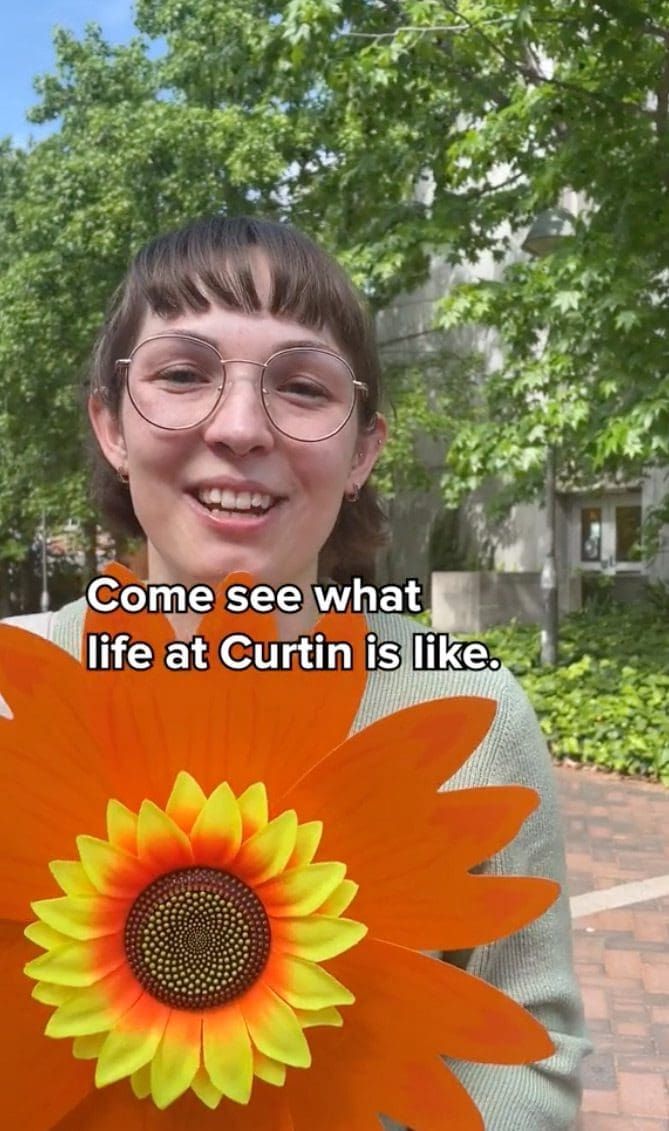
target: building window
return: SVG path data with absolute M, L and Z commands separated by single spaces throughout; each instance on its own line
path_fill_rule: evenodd
M 602 512 L 600 507 L 583 507 L 581 511 L 581 561 L 588 562 L 600 561 L 601 556 Z
M 639 561 L 641 557 L 640 543 L 641 527 L 641 506 L 615 506 L 615 527 L 616 545 L 615 556 L 618 561 Z

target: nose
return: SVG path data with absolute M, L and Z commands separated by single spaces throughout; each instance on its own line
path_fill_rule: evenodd
M 256 368 L 248 362 L 234 367 L 234 371 L 227 364 L 223 393 L 215 411 L 202 426 L 205 440 L 212 445 L 223 445 L 239 456 L 255 450 L 266 450 L 274 445 L 275 435 L 262 403 L 260 388 L 260 365 Z

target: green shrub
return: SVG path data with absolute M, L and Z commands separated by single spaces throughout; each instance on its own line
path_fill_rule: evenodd
M 589 610 L 568 616 L 560 625 L 559 664 L 553 668 L 539 667 L 539 627 L 508 624 L 480 634 L 492 654 L 499 657 L 516 675 L 532 701 L 555 760 L 568 758 L 625 774 L 643 776 L 669 785 L 669 617 L 658 614 L 658 604 L 613 605 L 608 611 Z

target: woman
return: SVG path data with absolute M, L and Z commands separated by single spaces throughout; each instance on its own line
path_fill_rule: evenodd
M 306 599 L 301 611 L 278 617 L 282 639 L 295 639 L 318 619 L 309 587 L 320 578 L 372 577 L 374 552 L 383 539 L 383 520 L 369 478 L 387 433 L 379 411 L 380 375 L 372 328 L 355 293 L 339 268 L 309 241 L 288 227 L 266 222 L 215 217 L 160 238 L 139 253 L 114 300 L 93 359 L 89 412 L 96 443 L 96 485 L 107 521 L 147 540 L 149 582 L 214 585 L 228 572 L 242 569 L 270 585 L 298 584 Z M 541 1064 L 514 1068 L 448 1062 L 474 1099 L 491 1131 L 567 1131 L 576 1115 L 579 1099 L 579 1063 L 588 1047 L 572 965 L 568 906 L 565 894 L 539 921 L 501 942 L 447 957 L 525 1004 L 548 1029 L 557 1051 Z M 370 615 L 370 627 L 380 638 L 401 643 L 404 662 L 401 671 L 371 671 L 354 730 L 407 705 L 454 695 L 486 696 L 498 701 L 496 720 L 480 749 L 448 783 L 448 788 L 525 783 L 538 791 L 543 802 L 510 846 L 480 867 L 483 873 L 549 876 L 565 884 L 564 856 L 550 762 L 537 722 L 524 694 L 507 671 L 413 672 L 410 661 L 412 634 L 422 629 L 398 615 Z M 85 603 L 81 599 L 43 621 L 28 623 L 76 656 L 80 656 Z M 178 638 L 190 639 L 199 617 L 184 612 L 171 617 Z

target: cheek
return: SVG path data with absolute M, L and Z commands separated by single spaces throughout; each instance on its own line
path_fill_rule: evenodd
M 142 475 L 158 474 L 161 480 L 168 482 L 174 478 L 185 456 L 184 441 L 165 432 L 156 432 L 131 409 L 124 420 L 124 432 L 130 470 Z
M 299 476 L 305 492 L 313 498 L 317 498 L 320 505 L 330 511 L 339 508 L 345 490 L 351 463 L 347 453 L 342 453 L 341 449 L 334 448 L 310 453 L 310 458 L 301 462 Z

